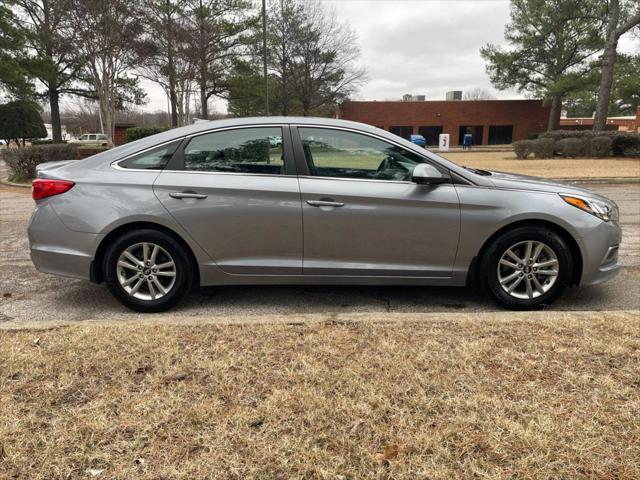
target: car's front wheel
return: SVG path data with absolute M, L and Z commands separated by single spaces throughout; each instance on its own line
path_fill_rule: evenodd
M 489 246 L 481 260 L 480 273 L 482 282 L 493 298 L 505 307 L 513 309 L 532 309 L 551 304 L 568 286 L 572 277 L 573 259 L 571 252 L 562 237 L 551 229 L 530 227 L 521 227 L 506 232 L 494 240 Z
M 162 232 L 150 229 L 127 232 L 114 241 L 106 251 L 104 269 L 106 282 L 111 292 L 121 303 L 134 310 L 144 312 L 158 312 L 166 310 L 178 303 L 190 289 L 193 277 L 189 258 L 183 247 L 170 236 Z

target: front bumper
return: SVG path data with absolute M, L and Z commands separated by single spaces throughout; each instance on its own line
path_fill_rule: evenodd
M 41 272 L 70 277 L 89 280 L 92 260 L 103 235 L 97 234 L 76 232 L 69 229 L 63 224 L 51 206 L 46 201 L 37 205 L 33 213 L 28 226 L 28 235 L 31 258 L 36 268 Z
M 586 286 L 599 284 L 609 280 L 617 275 L 621 269 L 618 256 L 618 251 L 622 238 L 622 232 L 619 224 L 612 222 L 601 222 L 600 224 L 578 240 L 583 259 L 583 267 L 580 285 Z

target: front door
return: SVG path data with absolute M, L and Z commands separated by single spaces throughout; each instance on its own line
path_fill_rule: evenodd
M 290 142 L 287 126 L 269 126 L 221 130 L 192 137 L 176 154 L 168 166 L 158 177 L 154 185 L 155 194 L 176 220 L 225 272 L 235 274 L 302 274 L 302 218 L 299 186 L 289 148 Z
M 298 142 L 298 164 L 307 167 L 308 175 L 299 177 L 302 199 L 304 238 L 304 275 L 451 277 L 460 234 L 460 214 L 459 201 L 454 185 L 450 183 L 432 186 L 412 184 L 411 177 L 415 166 L 426 161 L 423 157 L 378 137 L 346 130 L 316 127 L 298 127 L 294 141 Z

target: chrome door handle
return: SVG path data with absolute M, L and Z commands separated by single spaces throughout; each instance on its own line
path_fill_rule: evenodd
M 200 194 L 193 192 L 172 192 L 168 194 L 171 197 L 177 199 L 193 198 L 194 199 L 204 199 L 208 197 L 208 195 L 204 194 Z
M 320 200 L 309 200 L 305 201 L 311 206 L 320 207 L 326 206 L 333 207 L 341 207 L 345 205 L 343 202 L 339 202 Z

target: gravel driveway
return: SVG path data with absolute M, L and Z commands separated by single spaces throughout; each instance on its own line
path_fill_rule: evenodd
M 387 312 L 402 313 L 427 312 L 433 313 L 452 312 L 472 313 L 498 311 L 498 307 L 472 290 L 460 288 L 391 287 L 275 286 L 254 287 L 221 287 L 207 288 L 190 296 L 178 309 L 170 314 L 195 320 L 199 317 L 222 321 L 229 317 L 240 318 L 247 322 L 260 321 L 266 316 L 300 316 L 306 314 L 320 314 L 359 313 L 377 315 Z M 51 324 L 70 321 L 123 321 L 141 319 L 141 315 L 127 310 L 113 299 L 104 286 L 82 281 L 51 276 L 37 272 L 30 261 L 26 233 L 26 226 L 33 207 L 29 190 L 0 186 L 0 326 L 10 327 L 28 323 Z M 551 309 L 558 312 L 570 311 L 640 310 L 640 183 L 630 184 L 595 184 L 586 186 L 615 200 L 620 206 L 624 237 L 620 252 L 623 271 L 613 281 L 599 286 L 569 290 Z

